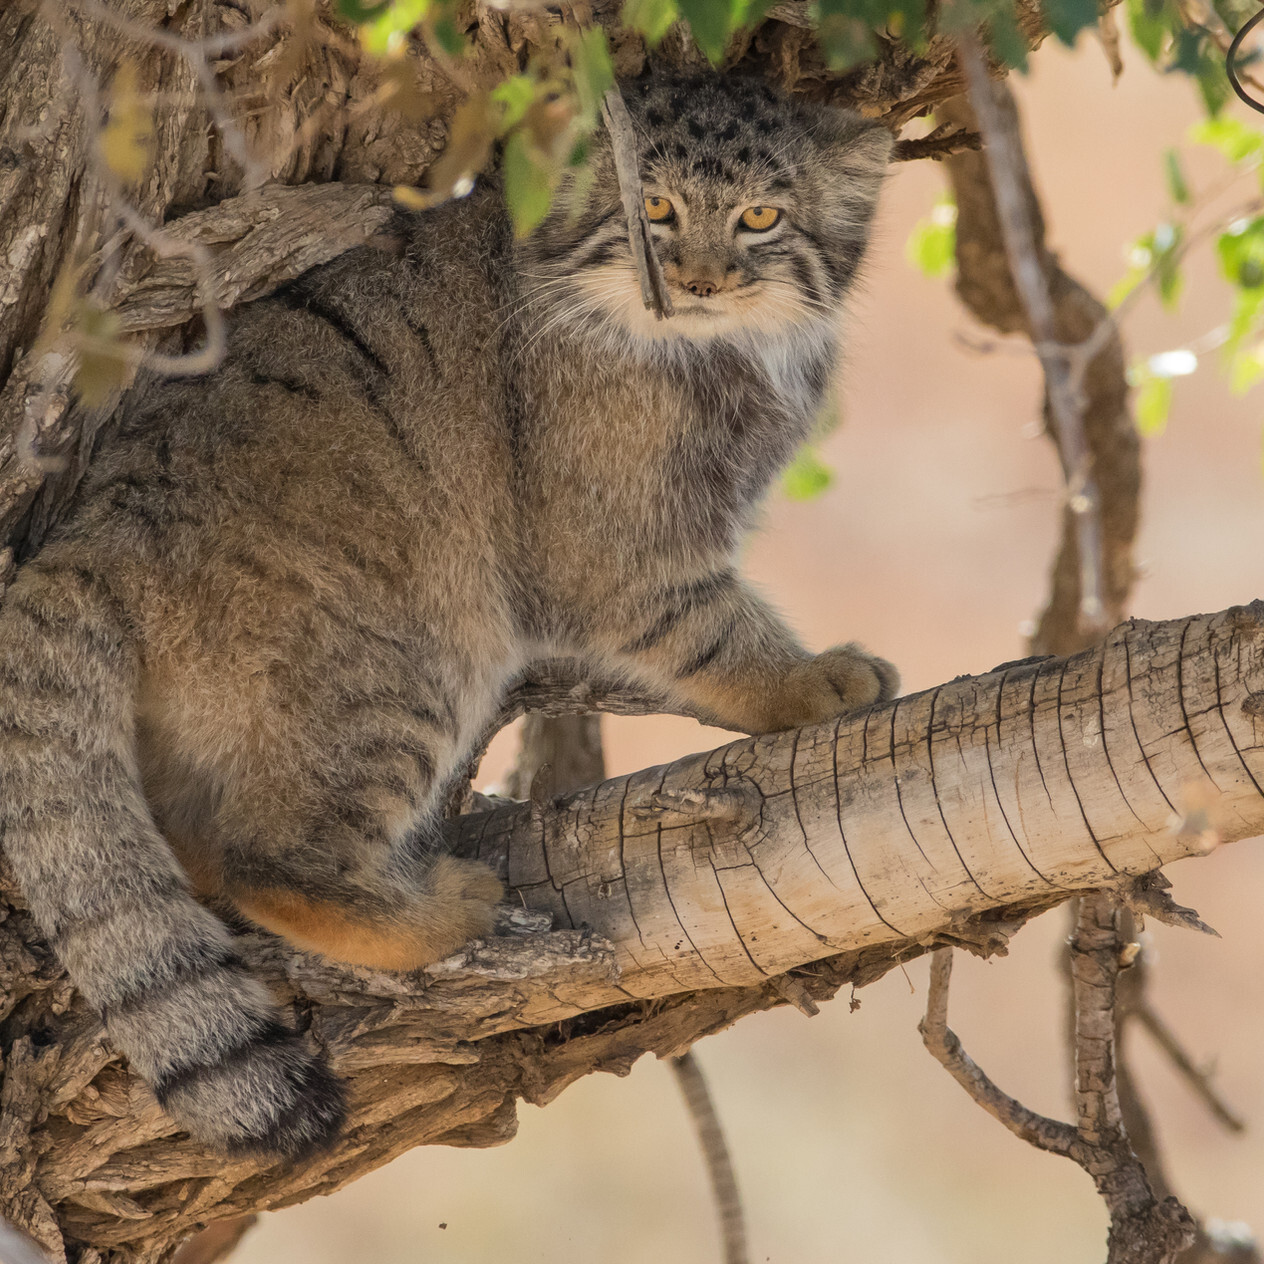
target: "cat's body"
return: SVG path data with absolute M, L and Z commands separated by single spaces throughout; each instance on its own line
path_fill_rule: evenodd
M 358 249 L 234 315 L 227 360 L 206 380 L 151 382 L 134 393 L 119 431 L 95 460 L 70 518 L 19 576 L 0 610 L 0 819 L 4 843 L 35 914 L 86 995 L 105 1012 L 112 1036 L 179 1121 L 211 1143 L 296 1154 L 327 1139 L 342 1118 L 339 1087 L 234 958 L 228 931 L 187 895 L 186 881 L 299 944 L 343 960 L 405 970 L 430 962 L 488 928 L 499 885 L 489 872 L 437 852 L 437 804 L 518 671 L 535 657 L 575 653 L 740 730 L 758 731 L 808 723 L 891 695 L 894 671 L 851 646 L 812 657 L 734 573 L 735 551 L 753 504 L 811 428 L 832 373 L 842 300 L 861 254 L 889 143 L 883 131 L 846 115 L 788 105 L 756 86 L 657 79 L 628 95 L 643 138 L 646 191 L 663 215 L 654 235 L 680 312 L 660 324 L 641 308 L 609 157 L 598 155 L 594 191 L 573 217 L 561 206 L 527 242 L 514 242 L 495 188 L 398 225 L 400 250 Z M 738 216 L 778 207 L 775 230 L 743 231 Z

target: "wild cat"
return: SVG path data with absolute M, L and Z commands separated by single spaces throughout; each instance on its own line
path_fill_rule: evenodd
M 891 140 L 885 128 L 849 113 L 782 98 L 755 81 L 657 76 L 624 86 L 639 141 L 647 211 L 677 314 L 658 321 L 641 304 L 611 156 L 598 137 L 589 187 L 567 192 L 533 236 L 515 241 L 494 182 L 432 213 L 398 216 L 399 253 L 358 248 L 232 314 L 227 358 L 202 380 L 147 380 L 133 391 L 62 525 L 20 573 L 0 608 L 0 830 L 33 914 L 119 1047 L 177 1122 L 210 1146 L 295 1157 L 329 1142 L 345 1115 L 340 1083 L 237 958 L 229 930 L 194 897 L 215 896 L 255 923 L 336 960 L 411 971 L 487 931 L 502 887 L 490 871 L 440 850 L 438 804 L 517 672 L 543 654 L 574 654 L 739 731 L 796 727 L 892 697 L 895 669 L 851 644 L 811 655 L 736 572 L 735 553 L 756 501 L 811 429 L 834 369 L 844 303 L 865 250 Z

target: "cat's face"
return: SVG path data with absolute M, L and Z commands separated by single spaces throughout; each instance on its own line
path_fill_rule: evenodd
M 758 82 L 707 77 L 652 77 L 623 87 L 638 139 L 640 170 L 656 252 L 663 267 L 676 314 L 663 321 L 645 309 L 627 238 L 612 159 L 606 147 L 595 156 L 593 182 L 583 202 L 559 205 L 524 248 L 524 279 L 559 321 L 631 334 L 637 341 L 704 340 L 719 336 L 769 337 L 835 322 L 867 242 L 871 218 L 891 145 L 887 129 L 846 112 L 786 100 Z

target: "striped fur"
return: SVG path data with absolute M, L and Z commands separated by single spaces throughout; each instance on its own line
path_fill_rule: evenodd
M 884 130 L 847 114 L 781 100 L 756 83 L 656 78 L 628 88 L 648 190 L 677 206 L 677 218 L 654 229 L 679 314 L 658 324 L 640 307 L 609 153 L 597 148 L 591 185 L 570 191 L 532 239 L 514 242 L 494 185 L 425 216 L 400 216 L 397 252 L 357 249 L 233 315 L 226 362 L 205 380 L 143 381 L 96 457 L 69 517 L 0 605 L 0 831 L 35 916 L 123 1052 L 179 1123 L 211 1145 L 296 1156 L 329 1140 L 343 1115 L 339 1083 L 236 959 L 229 931 L 194 898 L 212 896 L 296 944 L 340 960 L 405 971 L 426 965 L 487 930 L 501 886 L 487 870 L 441 854 L 436 808 L 517 672 L 542 654 L 578 654 L 735 728 L 757 731 L 817 721 L 892 694 L 895 670 L 852 645 L 810 655 L 735 571 L 736 550 L 759 496 L 809 431 L 832 377 L 844 300 L 860 261 L 890 142 Z M 736 226 L 750 204 L 781 208 L 778 227 L 758 237 Z

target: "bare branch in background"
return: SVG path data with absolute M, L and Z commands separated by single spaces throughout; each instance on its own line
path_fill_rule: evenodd
M 1015 108 L 1008 90 L 993 84 L 979 41 L 971 34 L 961 38 L 959 54 L 968 84 L 970 104 L 977 116 L 997 211 L 1000 233 L 1013 285 L 1044 372 L 1049 412 L 1056 434 L 1066 487 L 1067 507 L 1074 524 L 1079 580 L 1077 635 L 1095 641 L 1112 625 L 1106 591 L 1099 492 L 1084 428 L 1085 396 L 1081 374 L 1074 374 L 1060 336 L 1049 280 L 1041 264 L 1040 231 L 1031 210 L 1033 199 Z
M 1040 1149 L 1065 1156 L 1069 1155 L 1075 1140 L 1075 1131 L 1071 1126 L 1036 1113 L 1002 1091 L 971 1058 L 956 1035 L 947 1025 L 947 1009 L 953 954 L 953 948 L 938 948 L 932 956 L 926 1015 L 919 1025 L 925 1046 L 975 1102 L 1022 1140 Z
M 1114 314 L 1062 268 L 1044 244 L 1044 219 L 1029 168 L 1022 152 L 1017 174 L 1034 234 L 1035 258 L 1051 293 L 1059 344 L 1051 349 L 1068 357 L 1072 386 L 1082 393 L 1082 424 L 1100 496 L 1104 591 L 1110 620 L 1122 619 L 1133 579 L 1132 550 L 1138 517 L 1140 446 L 1128 406 L 1125 357 L 1117 321 L 1154 277 L 1154 271 L 1133 290 Z M 957 234 L 958 294 L 976 317 L 1001 332 L 1033 332 L 1001 241 L 1003 234 L 987 163 L 981 156 L 969 153 L 952 157 L 946 164 L 958 206 Z M 1034 651 L 1070 654 L 1090 641 L 1079 621 L 1080 572 L 1074 516 L 1068 509 L 1049 599 L 1031 643 Z M 1170 1193 L 1155 1132 L 1122 1050 L 1116 1060 L 1116 1085 L 1123 1125 L 1160 1201 Z M 1146 967 L 1141 960 L 1123 975 L 1115 1015 L 1121 1039 L 1130 1023 L 1162 1026 L 1145 996 Z M 1182 1264 L 1229 1259 L 1254 1264 L 1260 1259 L 1248 1239 L 1239 1234 L 1230 1243 L 1210 1225 L 1199 1227 L 1196 1243 L 1180 1257 Z M 1126 920 L 1136 911 L 1176 924 L 1203 927 L 1173 906 L 1163 890 L 1120 890 Z M 939 109 L 938 118 L 963 129 L 977 126 L 976 116 L 962 97 Z M 1012 133 L 1017 136 L 1017 108 L 1006 84 L 995 83 L 989 92 L 1013 123 Z M 1069 1047 L 1074 1055 L 1077 1044 L 1073 1007 L 1068 1024 Z M 1176 1047 L 1170 1052 L 1179 1066 L 1191 1063 Z M 1211 1095 L 1205 1077 L 1200 1077 L 1195 1091 Z M 1060 434 L 1051 428 L 1051 438 L 1060 443 Z
M 1073 1126 L 1036 1114 L 997 1088 L 971 1059 L 947 1024 L 947 1001 L 952 949 L 939 949 L 934 953 L 926 1017 L 920 1026 L 926 1046 L 980 1106 L 1032 1146 L 1071 1158 L 1091 1176 L 1111 1215 L 1107 1264 L 1174 1264 L 1197 1237 L 1194 1221 L 1175 1197 L 1155 1197 L 1142 1164 L 1132 1150 L 1121 1112 L 1115 1077 L 1115 986 L 1125 945 L 1119 933 L 1117 898 L 1108 891 L 1082 896 L 1071 951 L 1075 1006 L 1076 1100 L 1077 1123 Z
M 671 1060 L 672 1068 L 691 1116 L 707 1166 L 722 1232 L 724 1264 L 748 1264 L 747 1234 L 741 1196 L 723 1129 L 704 1075 L 694 1053 L 687 1052 Z
M 1184 1207 L 1171 1195 L 1160 1200 L 1154 1195 L 1145 1170 L 1132 1149 L 1120 1107 L 1116 1078 L 1116 986 L 1126 945 L 1119 928 L 1120 911 L 1115 897 L 1107 891 L 1081 896 L 1075 932 L 1071 942 L 1071 972 L 1075 1011 L 1075 1045 L 1077 1129 L 1083 1153 L 1072 1156 L 1092 1175 L 1111 1215 L 1108 1264 L 1173 1264 L 1196 1239 L 1196 1225 Z

